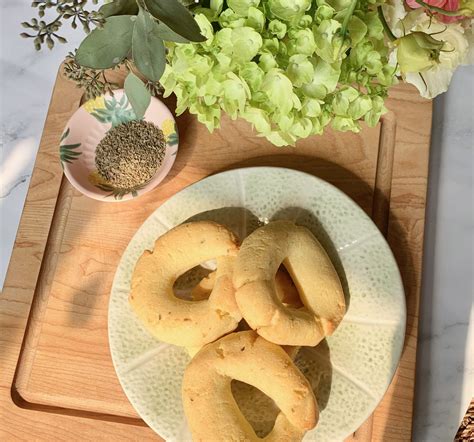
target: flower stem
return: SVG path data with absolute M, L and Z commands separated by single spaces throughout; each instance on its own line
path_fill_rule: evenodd
M 395 41 L 397 38 L 393 33 L 390 28 L 387 22 L 383 13 L 382 6 L 378 6 L 377 9 L 378 14 L 379 18 L 380 19 L 383 26 L 385 32 L 390 41 Z
M 456 10 L 457 11 L 448 11 L 438 7 L 434 6 L 432 6 L 428 4 L 422 0 L 415 0 L 419 5 L 431 11 L 439 13 L 446 16 L 458 16 L 460 15 L 460 11 Z
M 345 34 L 346 34 L 349 21 L 353 14 L 358 2 L 358 0 L 352 0 L 350 5 L 349 6 L 341 27 L 341 34 L 344 39 Z

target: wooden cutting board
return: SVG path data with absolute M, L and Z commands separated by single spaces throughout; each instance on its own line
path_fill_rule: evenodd
M 68 119 L 80 104 L 81 91 L 59 74 L 55 85 L 39 150 L 0 303 L 0 440 L 26 439 L 45 440 L 160 439 L 142 421 L 127 400 L 118 382 L 109 353 L 107 334 L 107 313 L 109 293 L 117 264 L 128 242 L 145 219 L 168 198 L 184 187 L 216 172 L 246 166 L 282 166 L 304 171 L 331 182 L 351 197 L 372 217 L 391 245 L 402 273 L 407 299 L 408 317 L 406 338 L 401 360 L 392 384 L 371 418 L 349 439 L 364 441 L 409 441 L 411 436 L 425 208 L 432 105 L 420 97 L 413 87 L 402 85 L 392 88 L 388 104 L 390 111 L 375 129 L 365 128 L 360 134 L 327 132 L 322 136 L 300 141 L 295 148 L 276 148 L 254 134 L 247 123 L 223 118 L 221 130 L 211 134 L 188 113 L 178 118 L 180 145 L 176 162 L 170 174 L 157 189 L 135 200 L 113 204 L 88 199 L 72 188 L 63 175 L 58 156 L 59 137 Z M 121 84 L 124 76 L 120 71 L 110 75 Z

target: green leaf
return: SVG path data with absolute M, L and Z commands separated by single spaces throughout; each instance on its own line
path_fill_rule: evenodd
M 189 39 L 185 38 L 178 34 L 168 27 L 165 23 L 161 22 L 155 22 L 156 26 L 156 32 L 159 37 L 166 41 L 169 41 L 179 43 L 189 43 Z
M 205 41 L 205 38 L 201 35 L 199 27 L 192 15 L 186 7 L 181 4 L 176 0 L 144 0 L 146 6 L 149 12 L 156 18 L 168 26 L 171 30 L 190 41 L 199 42 Z
M 128 54 L 131 48 L 132 42 L 132 33 L 136 16 L 130 15 L 108 17 L 103 27 L 95 29 L 83 40 L 77 51 L 75 56 L 76 62 L 82 66 L 97 69 L 105 69 L 113 67 L 122 61 Z
M 157 24 L 151 15 L 146 11 L 140 8 L 140 10 L 134 27 L 132 41 L 132 55 L 134 63 L 141 73 L 148 79 L 152 81 L 159 81 L 164 71 L 166 63 L 165 53 L 165 49 L 163 41 L 158 35 Z
M 151 100 L 151 95 L 147 89 L 142 81 L 134 74 L 131 71 L 127 76 L 124 85 L 125 92 L 135 113 L 137 119 L 143 118 L 145 112 L 148 107 Z
M 111 16 L 122 15 L 136 15 L 138 12 L 138 6 L 136 0 L 114 0 L 113 2 L 107 3 L 100 7 L 99 11 L 105 19 Z

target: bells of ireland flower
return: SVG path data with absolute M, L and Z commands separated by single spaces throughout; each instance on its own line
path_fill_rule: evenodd
M 247 17 L 249 8 L 254 7 L 256 7 L 255 8 L 259 6 L 260 0 L 228 0 L 227 3 L 230 8 L 237 14 L 242 17 Z M 211 3 L 212 5 L 212 0 Z
M 281 20 L 287 21 L 291 21 L 297 19 L 303 16 L 306 11 L 310 9 L 312 1 L 310 0 L 269 0 L 268 2 L 269 8 L 272 14 L 277 18 Z
M 427 70 L 436 65 L 439 61 L 440 52 L 444 45 L 444 42 L 435 39 L 428 34 L 423 32 L 417 31 L 406 35 L 396 40 L 395 43 L 397 47 L 397 59 L 402 73 L 417 72 L 422 72 Z

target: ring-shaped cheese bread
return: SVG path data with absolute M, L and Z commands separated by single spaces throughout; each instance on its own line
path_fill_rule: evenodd
M 256 230 L 243 241 L 235 263 L 233 280 L 236 291 L 235 298 L 243 317 L 251 327 L 267 340 L 281 345 L 302 346 L 315 346 L 327 335 L 331 335 L 342 319 L 345 312 L 345 303 L 344 294 L 339 277 L 328 255 L 322 246 L 307 228 L 296 225 L 289 221 L 274 221 Z M 275 276 L 281 263 L 285 266 L 297 288 L 304 308 L 295 308 L 283 304 L 276 294 Z
M 229 229 L 214 222 L 200 221 L 180 225 L 172 229 L 157 239 L 153 250 L 144 252 L 138 261 L 133 273 L 129 301 L 132 308 L 147 330 L 160 341 L 187 347 L 200 346 L 213 341 L 236 328 L 242 316 L 235 301 L 232 279 L 233 262 L 238 249 L 237 239 Z M 217 261 L 216 281 L 208 299 L 196 302 L 180 299 L 175 296 L 173 289 L 176 279 L 182 274 L 201 263 L 213 259 Z
M 302 305 L 298 292 L 290 276 L 284 268 L 281 265 L 275 277 L 275 286 L 278 299 L 285 305 L 297 308 L 301 307 Z M 199 281 L 199 282 L 191 292 L 191 298 L 195 301 L 206 299 L 208 299 L 213 287 L 214 287 L 216 276 L 216 272 L 215 270 Z M 288 353 L 292 360 L 295 360 L 297 354 L 300 348 L 299 346 L 283 346 L 283 349 Z M 201 347 L 188 347 L 187 349 L 190 356 L 192 357 L 199 351 Z
M 319 415 L 318 406 L 309 382 L 294 364 L 289 355 L 278 345 L 268 342 L 253 331 L 245 331 L 228 335 L 203 347 L 191 361 L 185 370 L 182 387 L 183 406 L 194 442 L 223 440 L 236 441 L 300 441 L 305 433 L 316 425 Z M 238 407 L 231 390 L 231 383 L 233 379 L 255 386 L 272 399 L 281 410 L 277 417 L 273 430 L 263 439 L 259 438 Z

